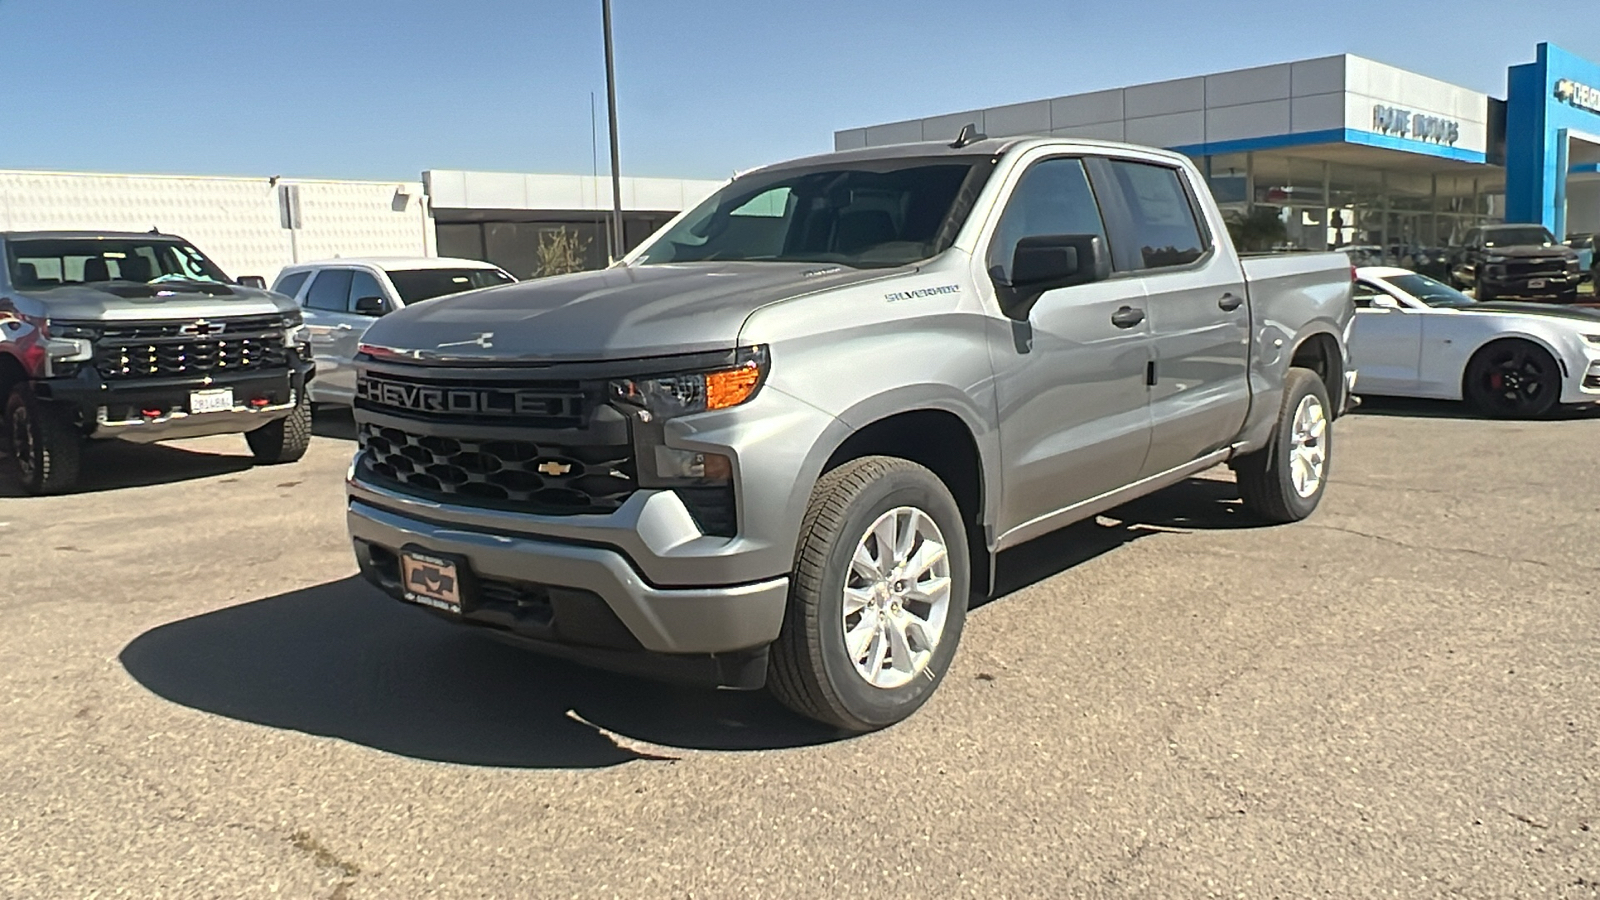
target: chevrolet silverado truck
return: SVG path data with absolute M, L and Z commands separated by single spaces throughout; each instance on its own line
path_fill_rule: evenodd
M 372 324 L 358 353 L 355 408 L 360 447 L 347 476 L 347 523 L 363 575 L 393 597 L 516 644 L 601 667 L 744 690 L 766 686 L 795 711 L 846 730 L 871 730 L 902 720 L 926 700 L 949 670 L 972 598 L 993 592 L 998 552 L 1228 462 L 1247 508 L 1272 523 L 1311 515 L 1327 488 L 1333 421 L 1354 386 L 1345 347 L 1353 313 L 1351 264 L 1341 253 L 1240 259 L 1202 176 L 1183 155 L 1132 146 L 1060 139 L 979 139 L 966 132 L 956 141 L 853 150 L 743 173 L 609 269 L 477 290 L 397 311 Z
M 28 493 L 45 494 L 70 490 L 78 480 L 82 451 L 87 440 L 118 439 L 139 443 L 226 433 L 243 433 L 256 460 L 268 464 L 295 461 L 306 451 L 312 427 L 306 384 L 314 370 L 296 303 L 287 297 L 234 282 L 188 241 L 172 235 L 71 232 L 0 232 L 0 397 L 4 397 L 2 440 Z
M 1577 251 L 1558 242 L 1549 230 L 1539 225 L 1504 224 L 1476 227 L 1467 234 L 1451 272 L 1456 285 L 1473 289 L 1477 300 L 1486 302 L 1501 299 L 1527 299 L 1575 303 L 1583 276 Z

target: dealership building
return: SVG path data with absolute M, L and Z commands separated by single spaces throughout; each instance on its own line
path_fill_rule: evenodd
M 989 136 L 1051 135 L 1130 142 L 1177 150 L 1195 160 L 1226 210 L 1245 215 L 1276 212 L 1287 245 L 1318 249 L 1360 244 L 1391 248 L 1451 245 L 1475 224 L 1506 221 L 1544 224 L 1558 235 L 1600 232 L 1600 66 L 1548 44 L 1540 44 L 1533 62 L 1509 69 L 1504 99 L 1360 57 L 1341 55 L 1059 97 L 838 131 L 834 146 L 843 149 L 926 140 L 953 140 L 969 122 Z

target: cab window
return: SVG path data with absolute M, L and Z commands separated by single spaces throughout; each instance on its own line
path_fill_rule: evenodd
M 312 282 L 304 303 L 307 308 L 331 312 L 348 312 L 350 304 L 349 297 L 353 271 L 348 269 L 329 269 L 320 271 Z
M 1008 281 L 1017 243 L 1024 237 L 1047 235 L 1090 234 L 1106 239 L 1105 227 L 1082 161 L 1075 158 L 1046 159 L 1035 164 L 1024 173 L 1003 212 L 990 247 L 988 266 L 991 272 L 998 270 Z

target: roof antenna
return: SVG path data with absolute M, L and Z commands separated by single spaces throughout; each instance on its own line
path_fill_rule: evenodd
M 977 141 L 986 139 L 987 135 L 978 132 L 975 124 L 969 123 L 962 127 L 955 141 L 948 146 L 954 149 L 961 149 Z

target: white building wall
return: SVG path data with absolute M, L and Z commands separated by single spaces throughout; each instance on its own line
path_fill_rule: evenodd
M 233 178 L 0 171 L 0 230 L 108 230 L 140 232 L 156 229 L 188 238 L 231 275 L 260 275 L 272 281 L 279 269 L 295 261 L 338 255 L 430 255 L 433 251 L 433 234 L 419 183 L 381 182 L 331 182 Z M 279 185 L 298 185 L 302 228 L 292 232 L 282 226 Z
M 1374 106 L 1389 106 L 1460 123 L 1460 133 L 1454 147 L 1481 153 L 1488 149 L 1488 96 L 1357 56 L 1340 55 L 1187 78 L 840 131 L 835 134 L 836 150 L 910 141 L 954 139 L 961 125 L 970 122 L 991 137 L 1042 134 L 1125 141 L 1163 147 L 1181 147 L 1349 129 L 1375 132 Z
M 436 209 L 578 211 L 608 211 L 613 208 L 610 176 L 594 176 L 480 172 L 453 170 L 431 170 L 422 174 L 432 207 Z M 623 176 L 621 180 L 622 207 L 626 211 L 680 211 L 698 203 L 726 183 L 721 181 Z

